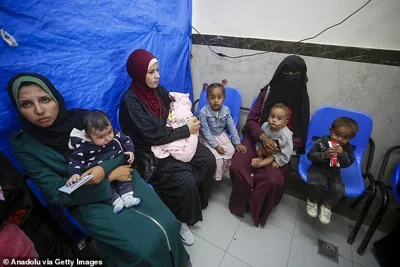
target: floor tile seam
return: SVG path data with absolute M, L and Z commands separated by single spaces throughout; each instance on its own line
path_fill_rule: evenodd
M 220 267 L 224 259 L 227 252 L 225 251 L 223 256 L 222 259 L 221 259 L 219 264 L 218 267 Z
M 300 206 L 298 202 L 298 206 L 296 216 L 295 222 L 292 234 L 292 238 L 290 246 L 289 253 L 286 266 L 287 267 L 289 266 L 290 257 L 293 243 L 294 238 L 294 234 L 298 218 L 299 214 Z
M 227 251 L 226 254 L 228 254 L 236 259 L 249 266 L 250 267 L 251 267 L 253 266 L 243 260 L 232 254 Z
M 293 243 L 294 235 L 293 233 L 292 235 L 292 239 L 290 244 L 289 253 L 288 255 L 286 267 L 288 267 L 290 259 L 291 252 Z
M 228 212 L 230 213 L 232 217 L 236 218 L 240 221 L 239 222 L 231 239 L 226 249 L 223 249 L 226 253 L 227 251 L 228 250 L 231 243 L 235 236 L 238 229 L 242 222 L 243 218 L 240 218 L 240 219 L 235 216 L 229 212 L 229 208 L 228 207 Z M 227 204 L 225 202 L 218 199 L 214 199 L 217 201 L 223 204 Z M 208 241 L 213 244 L 211 241 L 207 240 Z M 202 239 L 205 239 L 206 240 L 203 236 Z M 222 249 L 222 248 L 216 245 L 218 247 Z M 196 235 L 200 236 L 197 234 L 196 234 Z
M 233 241 L 238 230 L 243 221 L 243 218 L 241 218 L 239 224 L 238 224 L 234 233 L 227 247 L 226 252 L 228 252 L 228 250 L 232 242 Z M 232 216 L 234 216 L 233 214 Z
M 195 233 L 192 234 L 196 236 L 199 238 L 200 238 L 216 247 L 225 252 L 226 252 L 226 250 L 215 244 L 209 240 L 205 239 L 207 238 L 202 237 L 199 235 Z
M 281 230 L 282 230 L 291 234 L 294 234 L 295 227 L 294 225 L 293 231 L 290 231 L 272 222 L 268 221 L 267 220 L 267 224 L 265 225 L 270 224 L 280 229 Z

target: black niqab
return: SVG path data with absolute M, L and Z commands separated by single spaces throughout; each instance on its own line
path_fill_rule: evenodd
M 306 84 L 308 80 L 306 72 L 307 72 L 307 67 L 305 62 L 300 56 L 292 55 L 287 57 L 281 62 L 269 84 L 261 90 L 265 90 L 269 87 L 270 89 L 269 94 L 265 102 L 260 121 L 260 125 L 267 121 L 272 107 L 273 106 L 278 103 L 283 103 L 292 110 L 291 124 L 294 137 L 299 137 L 303 144 L 305 146 L 307 136 L 310 113 L 310 106 L 308 93 Z

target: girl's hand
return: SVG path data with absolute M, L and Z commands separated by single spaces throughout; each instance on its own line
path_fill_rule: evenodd
M 187 125 L 191 134 L 197 134 L 199 132 L 200 126 L 200 122 L 197 118 L 193 116 L 192 118 L 188 120 Z
M 129 159 L 126 161 L 131 164 L 134 162 L 134 153 L 132 152 L 124 152 L 124 154 L 129 156 Z
M 238 152 L 245 153 L 247 152 L 247 147 L 241 144 L 237 144 L 239 145 L 236 145 L 236 149 Z
M 218 153 L 222 155 L 225 154 L 225 150 L 219 145 L 217 145 L 217 147 L 215 149 Z
M 124 165 L 118 167 L 111 172 L 108 178 L 109 178 L 110 182 L 115 181 L 120 181 L 122 182 L 127 181 L 131 181 L 132 179 L 132 174 L 133 170 L 131 167 L 131 165 Z
M 102 181 L 105 177 L 105 173 L 104 169 L 100 166 L 96 166 L 92 168 L 81 174 L 81 177 L 84 177 L 88 175 L 93 175 L 93 178 L 86 182 L 85 185 L 94 184 L 98 184 L 102 182 Z
M 72 175 L 68 180 L 67 179 L 66 186 L 69 187 L 78 182 L 81 178 L 82 177 L 78 174 L 76 174 Z
M 269 137 L 263 133 L 262 133 L 259 138 L 262 143 L 262 144 L 266 151 L 270 154 L 274 154 L 278 152 L 279 152 L 279 150 L 275 142 Z

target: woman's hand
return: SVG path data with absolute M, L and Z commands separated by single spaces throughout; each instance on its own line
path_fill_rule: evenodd
M 279 152 L 279 150 L 275 142 L 269 137 L 263 133 L 262 133 L 259 138 L 262 143 L 262 144 L 266 151 L 270 154 L 274 154 L 278 152 Z
M 105 177 L 105 173 L 104 169 L 100 166 L 96 166 L 92 168 L 83 173 L 81 176 L 83 178 L 88 175 L 94 175 L 92 176 L 94 177 L 84 184 L 86 185 L 93 184 L 98 184 L 102 182 Z
M 109 177 L 110 182 L 115 181 L 120 181 L 122 182 L 127 181 L 131 181 L 132 179 L 132 174 L 133 170 L 131 167 L 131 165 L 122 165 L 124 166 L 120 166 L 112 171 L 109 176 L 108 179 Z
M 243 153 L 246 153 L 247 151 L 247 147 L 241 144 L 237 144 L 239 145 L 236 145 L 236 151 Z
M 191 134 L 198 134 L 200 126 L 200 122 L 197 118 L 193 116 L 193 117 L 188 120 L 187 125 Z

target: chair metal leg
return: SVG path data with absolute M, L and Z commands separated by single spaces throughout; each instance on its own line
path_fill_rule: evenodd
M 360 215 L 354 226 L 351 231 L 347 240 L 348 244 L 353 244 L 356 237 L 359 231 L 364 220 L 367 215 L 373 201 L 376 195 L 376 186 L 372 174 L 366 172 L 365 176 L 369 179 L 370 187 L 371 192 L 370 193 L 367 197 L 367 199 L 364 205 Z M 363 192 L 366 194 L 367 195 L 367 192 Z
M 376 230 L 386 211 L 388 207 L 389 202 L 389 198 L 388 193 L 386 189 L 386 187 L 382 182 L 378 181 L 375 183 L 377 183 L 380 189 L 382 196 L 382 200 L 381 205 L 374 218 L 357 251 L 358 254 L 361 255 L 363 254 L 373 235 Z

